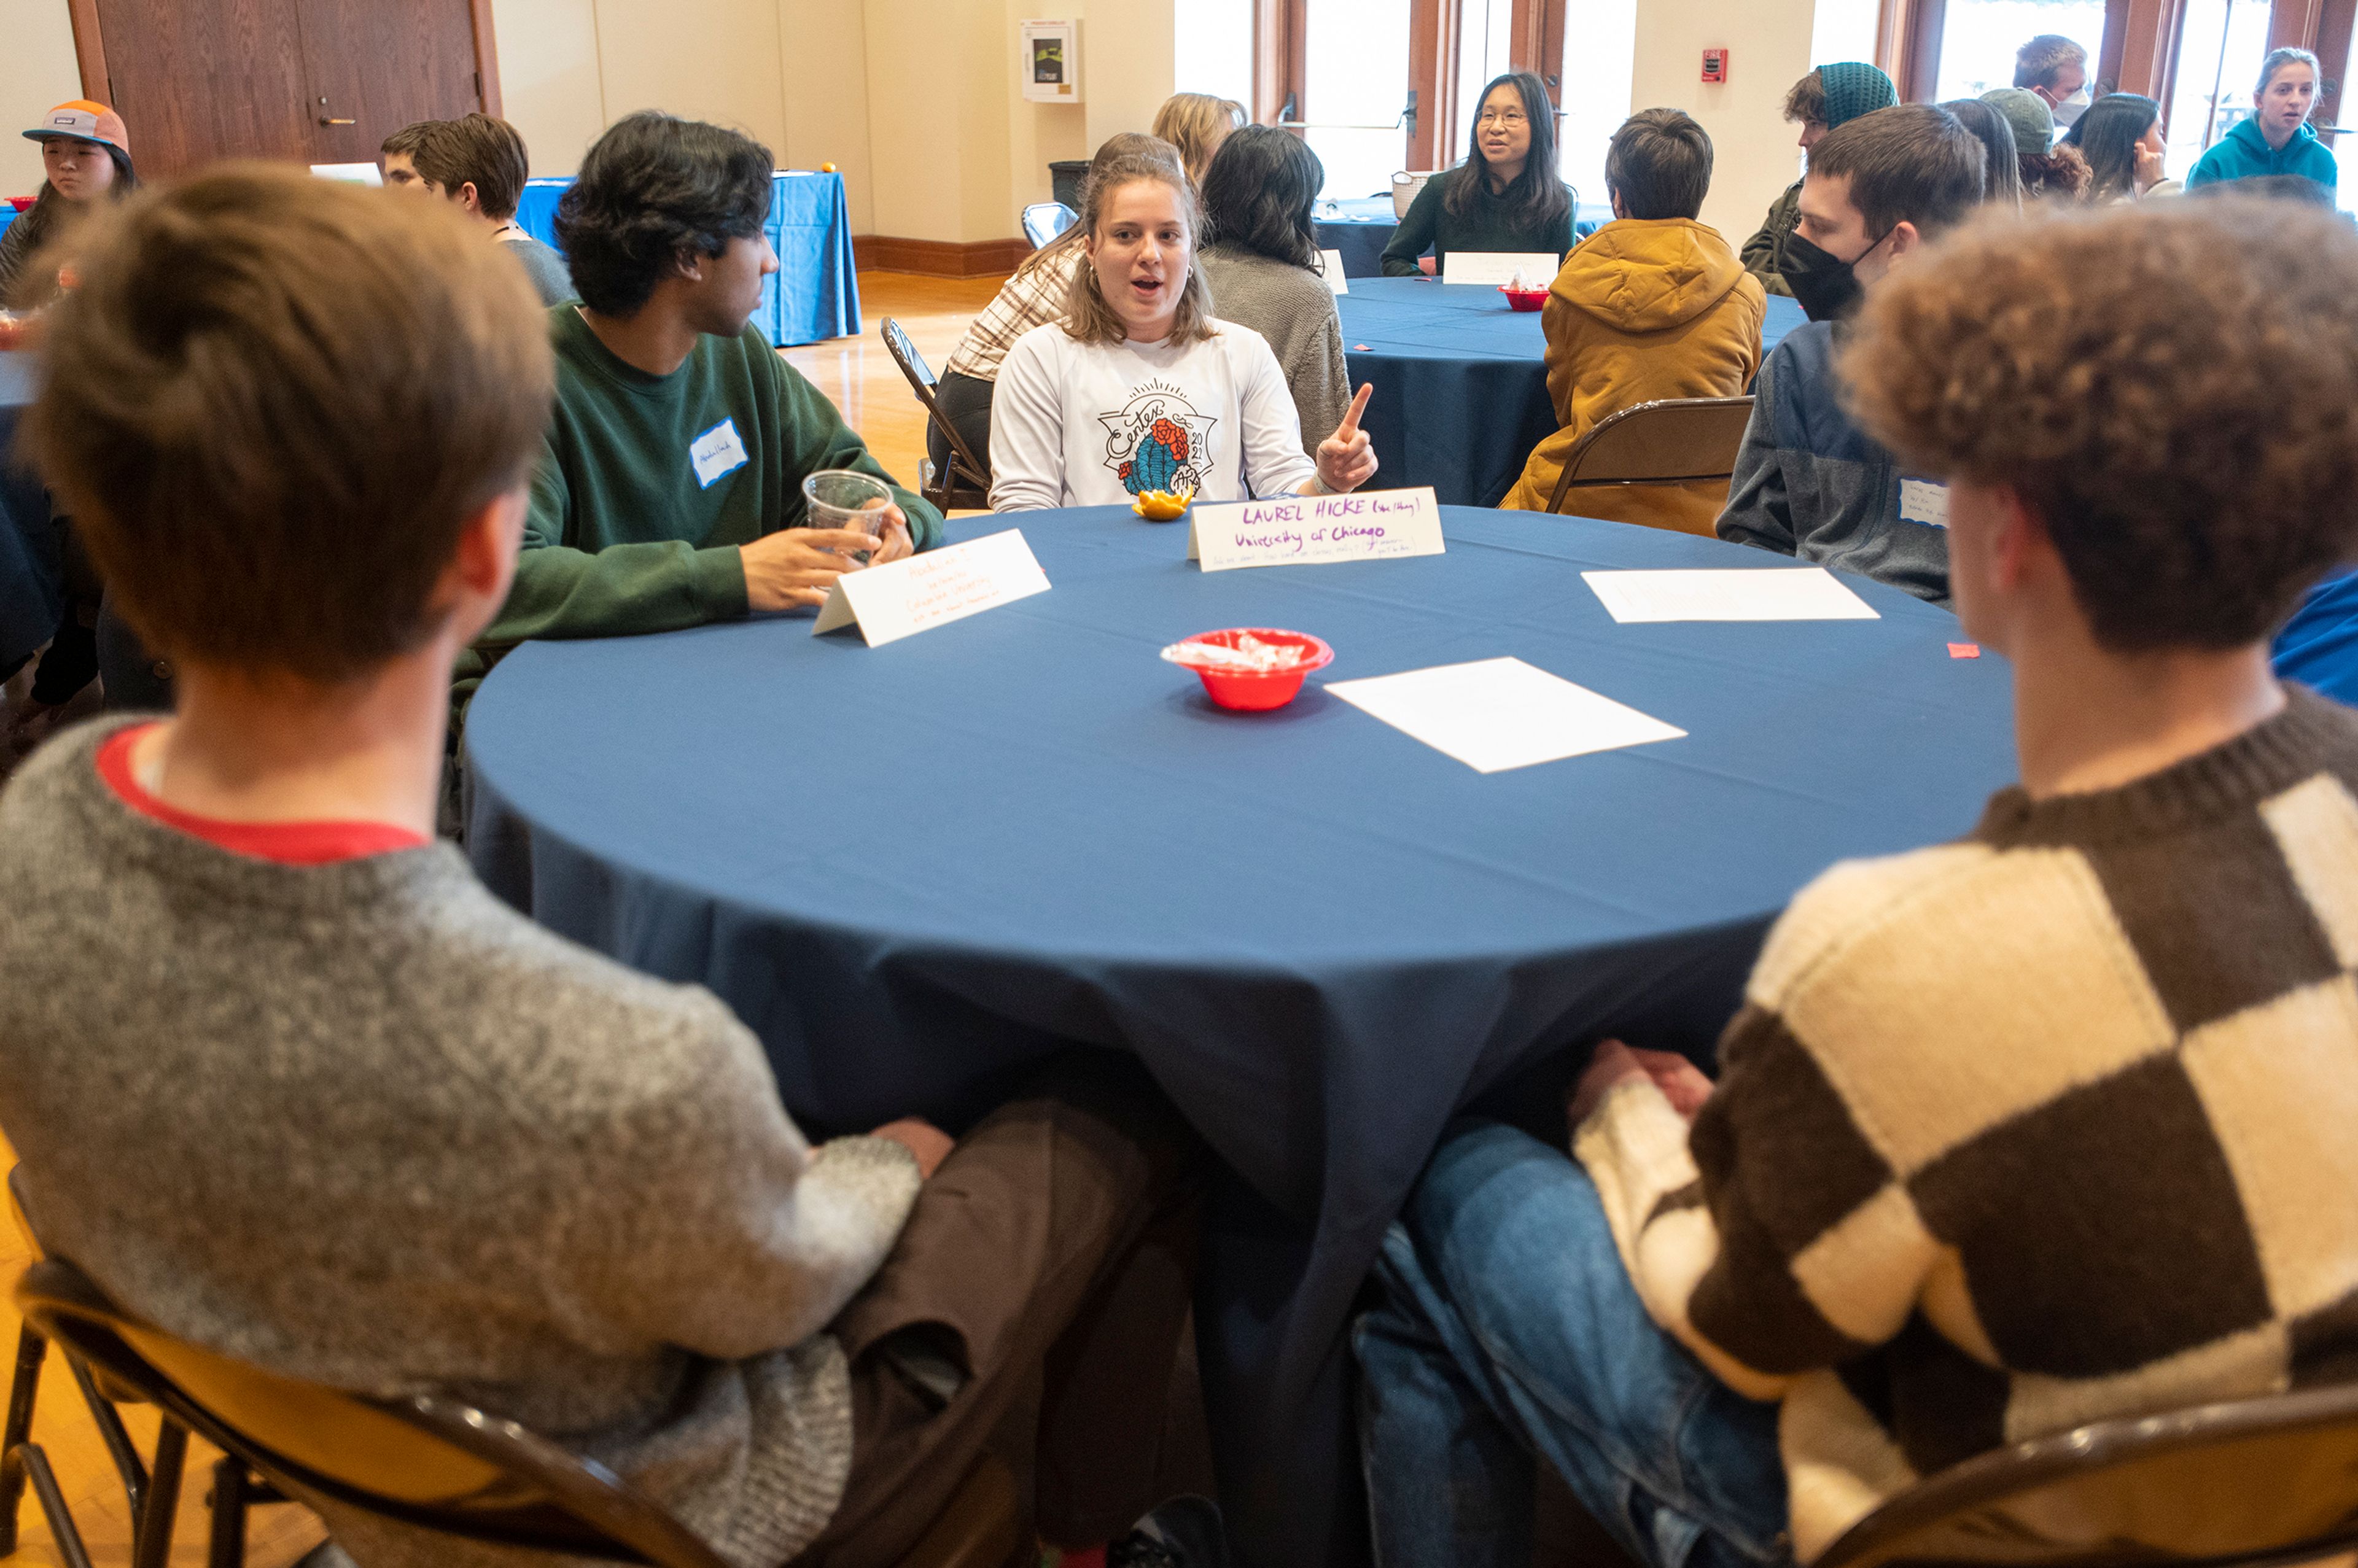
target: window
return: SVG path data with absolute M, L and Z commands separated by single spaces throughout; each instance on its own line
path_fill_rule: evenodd
M 1632 101 L 1638 0 L 1585 0 L 1575 10 L 1576 34 L 1559 62 L 1541 62 L 1543 77 L 1560 73 L 1559 166 L 1563 178 L 1576 190 L 1580 201 L 1589 208 L 1608 208 L 1603 168 L 1610 138 L 1637 106 Z
M 1336 200 L 1390 194 L 1392 175 L 1403 167 L 1402 117 L 1408 98 L 1411 0 L 1299 0 L 1305 11 L 1303 120 L 1311 125 L 1305 136 L 1324 164 L 1327 178 L 1322 197 Z
M 1483 89 L 1493 79 L 1512 70 L 1510 25 L 1515 0 L 1461 0 L 1455 114 L 1442 130 L 1443 164 L 1454 164 L 1468 155 L 1472 124 L 1480 109 Z
M 1192 0 L 1179 14 L 1174 49 L 1174 91 L 1206 93 L 1250 106 L 1253 101 L 1255 0 Z
M 1948 0 L 1941 39 L 1935 102 L 1977 97 L 1994 88 L 2012 86 L 2016 51 L 2031 38 L 2044 34 L 2061 35 L 2080 43 L 2088 52 L 2091 93 L 2103 49 L 2107 15 L 2106 0 Z
M 2185 0 L 2174 90 L 2167 105 L 2166 174 L 2183 178 L 2206 150 L 2254 111 L 2253 89 L 2268 48 L 2272 16 L 2271 0 Z

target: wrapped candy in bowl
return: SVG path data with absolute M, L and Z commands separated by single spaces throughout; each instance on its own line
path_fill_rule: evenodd
M 1334 650 L 1319 637 L 1295 632 L 1261 628 L 1230 628 L 1199 634 L 1162 649 L 1162 658 L 1196 672 L 1213 703 L 1238 710 L 1264 710 L 1282 707 L 1295 697 L 1307 675 L 1332 663 Z

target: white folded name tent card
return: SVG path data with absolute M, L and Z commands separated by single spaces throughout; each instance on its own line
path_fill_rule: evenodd
M 1413 738 L 1486 774 L 1573 756 L 1684 737 L 1683 730 L 1513 657 L 1503 657 L 1327 684 L 1324 689 Z
M 1348 287 L 1342 253 L 1335 248 L 1321 251 L 1321 275 L 1334 295 L 1342 296 L 1348 295 Z
M 1741 622 L 1879 619 L 1879 614 L 1824 568 L 1769 568 L 1584 571 L 1581 576 L 1617 622 Z
M 882 565 L 844 573 L 834 584 L 813 628 L 814 636 L 856 623 L 869 646 L 873 647 L 1049 589 L 1051 586 L 1019 530 L 1011 529 Z
M 1191 515 L 1188 555 L 1206 572 L 1249 567 L 1372 560 L 1446 553 L 1434 491 L 1428 486 L 1407 490 L 1363 492 L 1341 495 L 1282 496 L 1262 501 L 1194 507 Z
M 1561 258 L 1552 253 L 1506 253 L 1450 251 L 1444 259 L 1441 280 L 1445 284 L 1482 285 L 1496 287 L 1512 283 L 1520 272 L 1530 288 L 1549 289 L 1561 268 Z

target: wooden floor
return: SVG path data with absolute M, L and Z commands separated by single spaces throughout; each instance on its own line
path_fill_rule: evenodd
M 887 316 L 898 319 L 937 374 L 971 319 L 993 296 L 1002 279 L 950 280 L 871 272 L 860 276 L 865 330 L 860 337 L 784 351 L 784 357 L 834 401 L 889 472 L 914 490 L 925 448 L 925 417 L 880 338 Z M 33 1434 L 47 1453 L 95 1564 L 127 1564 L 130 1538 L 124 1496 L 99 1434 L 67 1369 L 52 1357 L 42 1378 Z M 324 1537 L 317 1519 L 299 1507 L 278 1505 L 254 1510 L 247 1563 L 275 1568 L 294 1563 Z M 208 1537 L 204 1497 L 215 1452 L 198 1443 L 191 1446 L 171 1560 L 176 1565 L 202 1563 Z M 28 1566 L 61 1563 L 29 1490 L 21 1508 L 20 1549 L 3 1562 Z M 30 1258 L 29 1248 L 13 1226 L 0 1225 L 0 1281 L 12 1281 Z M 157 1423 L 154 1411 L 132 1409 L 126 1418 L 144 1454 L 152 1453 Z M 21 1322 L 12 1304 L 0 1295 L 0 1332 L 12 1357 Z M 14 1164 L 15 1154 L 0 1141 L 0 1170 Z

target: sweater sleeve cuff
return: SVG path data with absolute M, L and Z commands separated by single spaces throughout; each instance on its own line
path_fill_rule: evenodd
M 697 608 L 708 622 L 741 618 L 749 612 L 749 596 L 741 551 L 735 546 L 698 549 L 693 557 L 691 570 L 691 590 Z

